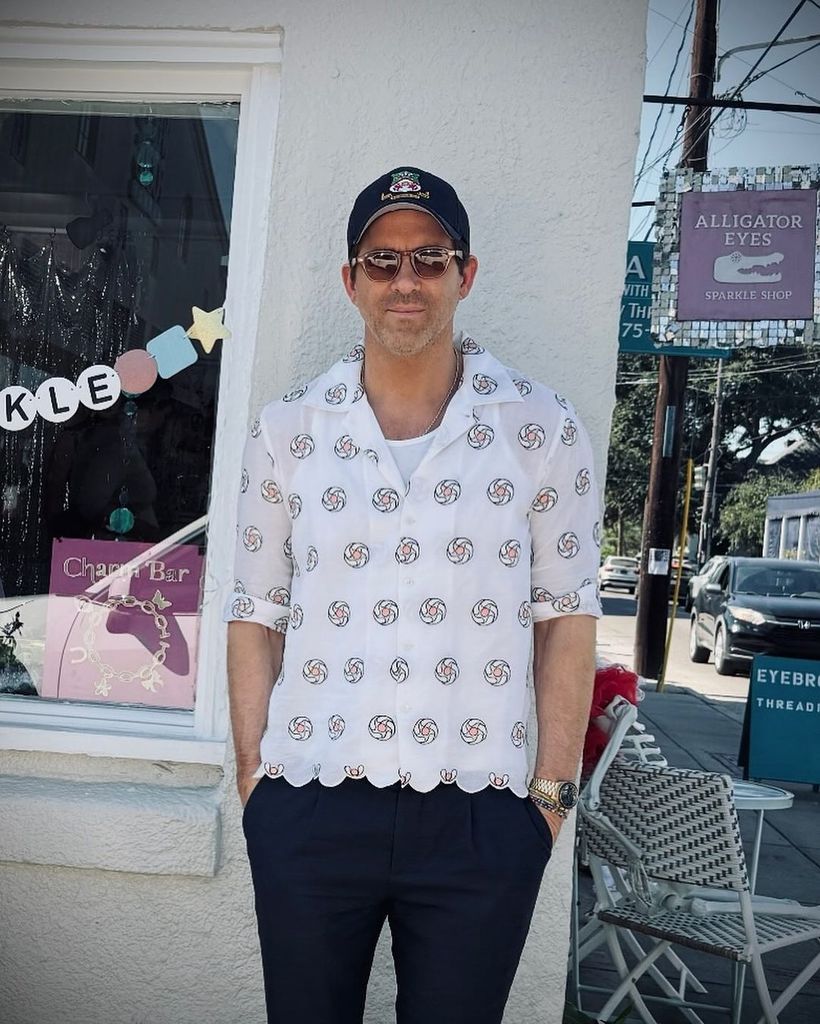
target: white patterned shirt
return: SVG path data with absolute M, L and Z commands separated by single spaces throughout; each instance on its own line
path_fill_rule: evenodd
M 226 604 L 225 619 L 252 621 L 286 633 L 282 670 L 272 690 L 260 755 L 265 773 L 301 785 L 316 777 L 326 786 L 362 776 L 380 788 L 399 781 L 423 792 L 445 782 L 473 793 L 489 785 L 527 795 L 526 729 L 531 701 L 527 678 L 534 621 L 567 614 L 601 615 L 596 583 L 600 544 L 599 499 L 588 437 L 570 404 L 557 393 L 508 369 L 466 335 L 459 341 L 465 358 L 463 380 L 419 465 L 405 485 L 359 380 L 364 348 L 360 345 L 317 379 L 266 405 L 251 428 L 243 459 L 234 590 Z

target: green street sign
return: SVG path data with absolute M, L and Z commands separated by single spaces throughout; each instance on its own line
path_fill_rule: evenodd
M 729 358 L 732 350 L 719 348 L 695 348 L 656 343 L 650 334 L 650 323 L 652 299 L 652 282 L 654 242 L 628 241 L 624 292 L 622 297 L 619 332 L 619 353 L 631 353 L 708 358 Z

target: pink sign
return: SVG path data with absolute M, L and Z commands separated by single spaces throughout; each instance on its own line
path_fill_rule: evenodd
M 677 319 L 681 321 L 811 319 L 813 315 L 813 290 L 816 239 L 817 189 L 793 189 L 789 190 L 742 190 L 722 192 L 690 192 L 682 195 Z
M 41 696 L 86 701 L 103 701 L 191 709 L 194 704 L 196 657 L 203 558 L 197 546 L 75 539 L 54 539 Z

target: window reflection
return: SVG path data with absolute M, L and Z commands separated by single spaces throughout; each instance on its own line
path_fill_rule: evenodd
M 80 700 L 97 700 L 189 708 L 193 706 L 196 643 L 221 344 L 208 351 L 187 337 L 192 305 L 210 311 L 224 302 L 238 115 L 238 104 L 143 104 L 0 100 L 0 309 L 0 390 L 20 386 L 32 394 L 46 381 L 50 419 L 38 414 L 22 429 L 0 429 L 0 693 Z M 116 384 L 123 390 L 111 405 L 90 408 L 77 400 L 73 387 L 89 366 L 113 367 L 126 352 L 134 358 Z M 151 355 L 150 343 L 161 335 L 169 341 L 161 361 Z M 6 392 L 6 420 L 13 420 L 15 396 Z

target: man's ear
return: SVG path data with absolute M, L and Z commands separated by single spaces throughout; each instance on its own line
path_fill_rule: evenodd
M 341 266 L 341 275 L 346 293 L 351 302 L 355 305 L 356 301 L 355 272 L 348 262 Z
M 472 287 L 478 268 L 478 260 L 474 255 L 470 254 L 465 261 L 463 267 L 461 284 L 459 290 L 459 298 L 462 299 L 466 298 Z

